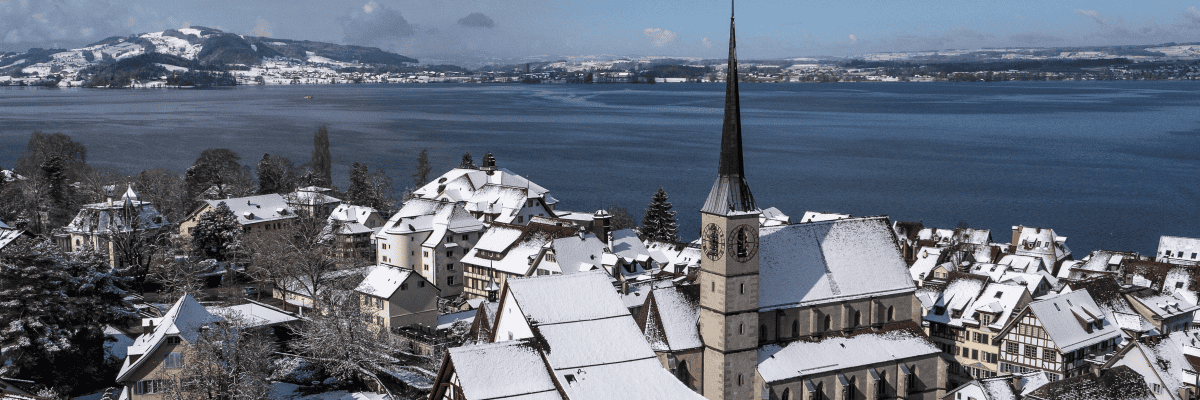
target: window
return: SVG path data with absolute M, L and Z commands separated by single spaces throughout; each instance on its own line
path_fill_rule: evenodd
M 1183 287 L 1183 283 L 1181 280 L 1180 282 L 1176 282 L 1175 287 L 1176 289 L 1180 289 Z M 1194 259 L 1194 256 L 1193 257 Z
M 384 302 L 382 298 L 376 298 L 375 301 L 376 305 L 375 303 L 377 309 L 383 309 Z
M 889 322 L 894 321 L 894 308 L 890 306 L 889 306 L 887 310 L 887 321 Z
M 424 287 L 425 285 L 424 286 L 425 281 L 421 280 L 422 281 L 418 281 L 418 287 Z
M 454 252 L 453 250 L 449 250 L 446 252 L 446 256 L 448 257 L 452 257 L 454 256 Z
M 406 283 L 401 283 L 400 288 L 400 290 L 407 290 L 408 286 L 408 284 Z
M 1161 385 L 1157 383 L 1153 383 L 1152 386 L 1152 391 L 1157 394 L 1160 394 L 1162 389 Z
M 798 337 L 799 335 L 799 327 L 798 320 L 794 320 L 792 324 L 792 336 L 794 337 Z
M 970 356 L 970 349 L 968 348 L 962 347 L 962 357 L 967 358 L 971 357 Z
M 1014 354 L 1019 354 L 1019 347 L 1018 343 L 1012 341 L 1008 341 L 1007 344 L 1006 349 L 1007 353 Z
M 454 265 L 453 263 L 449 263 L 446 265 L 446 269 L 449 270 L 454 270 Z
M 452 240 L 453 236 L 451 235 L 447 235 L 446 238 L 446 243 L 451 243 L 453 239 Z
M 448 286 L 453 286 L 454 284 L 454 276 L 448 276 L 446 280 Z
M 517 219 L 517 223 L 523 223 L 523 216 L 518 216 Z
M 158 393 L 161 389 L 162 385 L 161 381 L 157 380 L 141 380 L 143 381 L 138 381 L 134 388 L 133 393 L 138 395 L 145 394 L 154 394 Z
M 823 327 L 823 331 L 827 331 L 831 330 L 832 325 L 831 324 L 832 320 L 830 315 L 825 315 L 824 318 Z
M 423 267 L 425 271 L 428 271 L 429 269 L 429 265 L 427 264 L 423 264 Z
M 998 360 L 997 354 L 993 353 L 983 352 L 983 361 L 987 363 L 996 363 Z
M 853 318 L 853 327 L 857 327 L 861 325 L 861 314 L 857 309 L 854 313 Z
M 980 319 L 981 326 L 982 325 L 990 325 L 992 320 L 992 315 L 988 314 L 981 314 Z
M 1053 362 L 1057 362 L 1056 352 L 1050 348 L 1042 348 L 1043 359 L 1046 361 Z
M 876 398 L 882 398 L 886 397 L 887 387 L 887 371 L 880 371 L 878 379 L 876 381 Z
M 760 333 L 759 331 L 760 338 L 760 342 L 766 342 L 768 339 L 767 327 L 765 324 L 761 324 L 763 325 L 760 325 Z
M 1037 358 L 1037 350 L 1038 350 L 1037 346 L 1026 344 L 1025 347 L 1025 351 L 1024 355 L 1027 357 L 1032 358 Z
M 744 324 L 739 324 L 738 331 L 739 334 L 744 334 Z
M 469 240 L 469 234 L 465 234 L 463 235 L 461 240 L 465 241 Z
M 912 393 L 916 389 L 919 382 L 916 369 L 915 368 L 907 375 L 906 380 L 907 392 Z
M 711 282 L 710 285 L 711 283 L 711 291 L 714 292 L 715 292 L 715 282 Z
M 183 353 L 174 352 L 167 354 L 164 367 L 167 369 L 177 369 L 182 368 L 183 364 Z
M 1197 258 L 1197 254 L 1198 253 L 1194 252 L 1192 254 L 1191 252 L 1191 257 L 1189 258 L 1193 259 L 1196 259 Z
M 782 400 L 791 400 L 791 393 L 789 388 L 785 388 L 782 394 L 781 399 Z
M 845 383 L 842 388 L 842 399 L 847 400 L 855 400 L 855 392 L 856 378 L 853 376 L 851 376 L 848 381 L 844 381 Z
M 739 292 L 740 294 L 744 294 L 745 292 L 745 285 L 746 284 L 743 283 L 739 284 Z
M 742 386 L 744 383 L 744 379 L 742 374 L 738 374 L 738 380 L 737 378 L 738 384 L 738 386 Z

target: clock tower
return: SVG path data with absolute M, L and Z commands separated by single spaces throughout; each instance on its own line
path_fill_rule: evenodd
M 758 294 L 759 272 L 758 251 L 759 211 L 744 177 L 733 10 L 731 18 L 725 111 L 722 133 L 718 176 L 701 211 L 701 234 L 702 254 L 699 281 L 701 286 L 700 307 L 700 332 L 704 347 L 703 394 L 707 399 L 748 400 L 753 398 L 758 345 Z

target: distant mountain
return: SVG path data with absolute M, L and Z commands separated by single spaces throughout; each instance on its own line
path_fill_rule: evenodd
M 351 64 L 357 65 L 402 67 L 418 63 L 417 59 L 384 51 L 378 48 L 239 35 L 205 27 L 195 26 L 187 29 L 174 29 L 124 37 L 111 37 L 78 49 L 32 49 L 24 53 L 0 53 L 0 84 L 19 82 L 24 83 L 43 81 L 56 84 L 60 81 L 76 82 L 85 86 L 97 85 L 128 86 L 147 79 L 165 80 L 171 76 L 189 72 L 209 75 L 261 65 L 266 60 L 280 60 L 301 63 L 325 64 L 341 67 Z

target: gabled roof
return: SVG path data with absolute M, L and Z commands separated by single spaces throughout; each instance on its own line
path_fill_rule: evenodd
M 809 305 L 874 296 L 916 291 L 886 217 L 866 217 L 765 228 L 760 231 L 760 286 L 759 303 L 762 310 Z M 873 279 L 861 279 L 868 275 Z
M 116 232 L 127 232 L 132 229 L 154 230 L 170 224 L 157 210 L 153 205 L 148 202 L 137 201 L 134 193 L 135 198 L 121 201 L 106 202 L 84 205 L 74 219 L 64 229 L 69 232 L 84 234 L 110 234 Z M 123 218 L 125 206 L 136 212 L 137 223 L 133 224 Z
M 636 232 L 631 229 L 624 229 L 611 232 L 611 236 L 610 247 L 612 252 L 627 262 L 642 261 L 648 259 L 650 255 L 649 251 L 638 236 Z
M 988 326 L 996 330 L 1002 329 L 1018 306 L 1023 296 L 1027 292 L 1025 286 L 992 283 L 987 285 L 985 289 L 973 303 L 970 308 L 972 312 L 979 312 L 997 315 Z
M 948 283 L 934 304 L 931 311 L 923 318 L 926 320 L 961 327 L 963 320 L 972 317 L 967 311 L 969 307 L 982 292 L 987 282 L 987 278 L 971 274 L 952 274 Z M 939 315 L 938 311 L 943 311 Z M 958 317 L 954 317 L 957 313 Z
M 541 353 L 537 350 L 531 340 L 514 340 L 488 344 L 450 348 L 448 352 L 464 394 L 470 399 L 521 399 L 526 400 L 561 399 L 551 376 L 543 361 Z
M 591 271 L 582 273 L 521 278 L 514 278 L 507 280 L 508 290 L 520 306 L 527 319 L 539 325 L 623 316 L 630 316 L 629 311 L 622 303 L 614 290 L 609 276 L 602 271 Z
M 1155 315 L 1164 319 L 1171 318 L 1183 314 L 1188 314 L 1193 313 L 1200 308 L 1196 305 L 1191 303 L 1177 292 L 1170 294 L 1160 294 L 1151 290 L 1140 290 L 1131 293 L 1131 298 L 1139 303 Z
M 154 318 L 144 322 L 153 322 L 155 326 L 153 333 L 143 335 L 137 338 L 127 351 L 128 356 L 116 379 L 117 382 L 124 382 L 131 377 L 132 373 L 145 364 L 151 358 L 143 355 L 149 355 L 162 344 L 168 336 L 177 335 L 183 340 L 189 343 L 193 343 L 198 339 L 200 327 L 210 323 L 220 321 L 220 317 L 211 314 L 189 294 L 185 294 L 160 318 Z M 133 356 L 140 356 L 134 361 L 129 361 Z
M 651 306 L 642 312 L 645 316 L 644 331 L 647 340 L 655 351 L 679 351 L 702 347 L 703 343 L 699 335 L 698 325 L 699 311 L 699 285 L 689 285 L 663 288 L 653 290 L 647 300 Z
M 27 233 L 27 232 L 22 230 L 12 229 L 3 226 L 0 230 L 0 250 L 16 240 L 18 238 Z
M 1085 374 L 1049 383 L 1027 395 L 1026 399 L 1041 400 L 1151 400 L 1156 398 L 1150 390 L 1143 377 L 1125 365 L 1115 368 L 1102 370 L 1099 377 L 1089 374 Z
M 941 351 L 926 338 L 918 333 L 906 330 L 895 330 L 890 332 L 861 334 L 850 337 L 830 337 L 817 342 L 796 341 L 770 355 L 772 349 L 760 350 L 758 370 L 765 381 L 771 383 L 800 377 L 825 374 L 831 371 L 853 369 L 872 364 L 898 361 L 917 357 L 934 356 Z
M 390 298 L 409 277 L 413 274 L 413 270 L 402 269 L 386 265 L 379 264 L 371 267 L 370 271 L 360 284 L 354 289 L 361 293 L 383 298 Z
M 603 257 L 608 251 L 607 246 L 593 235 L 584 235 L 559 238 L 551 242 L 550 247 L 554 250 L 557 263 L 563 274 L 567 274 L 588 271 L 594 268 L 604 269 Z
M 1085 289 L 1046 299 L 1032 302 L 1028 305 L 1028 309 L 1037 316 L 1047 334 L 1060 350 L 1065 353 L 1110 339 L 1121 336 L 1120 330 L 1108 316 L 1104 315 Z M 1088 332 L 1087 326 L 1089 322 L 1099 325 Z
M 556 239 L 574 234 L 575 229 L 571 227 L 564 227 L 534 223 L 522 226 L 499 223 L 493 223 L 492 227 L 487 230 L 481 237 L 479 241 L 462 259 L 463 263 L 479 266 L 492 268 L 496 270 L 519 275 L 524 275 L 533 267 L 531 263 L 547 244 Z M 501 254 L 501 259 L 495 260 L 480 255 L 480 251 L 487 251 Z
M 935 247 L 921 247 L 917 252 L 917 259 L 909 269 L 909 273 L 913 281 L 923 281 L 932 278 L 931 272 L 938 264 L 942 249 Z
M 298 190 L 285 196 L 286 201 L 290 204 L 297 205 L 304 205 L 308 206 L 340 203 L 342 200 L 324 194 L 323 191 L 309 190 L 304 190 L 312 187 L 298 189 Z M 319 190 L 324 188 L 315 188 Z
M 278 194 L 263 195 L 217 200 L 203 200 L 209 205 L 215 208 L 224 201 L 236 217 L 238 223 L 243 225 L 285 219 L 296 218 L 296 211 Z
M 504 168 L 499 168 L 492 172 L 475 169 L 454 168 L 412 193 L 418 198 L 429 200 L 444 200 L 463 203 L 468 211 L 473 212 L 496 215 L 495 222 L 511 223 L 516 218 L 516 211 L 520 210 L 528 199 L 541 199 L 547 204 L 553 204 L 558 201 L 549 196 L 548 190 Z

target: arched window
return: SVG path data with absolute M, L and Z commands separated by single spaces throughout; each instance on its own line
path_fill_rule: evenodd
M 765 324 L 761 324 L 760 327 L 760 342 L 765 342 L 768 340 L 767 327 Z
M 738 386 L 743 386 L 744 382 L 743 376 L 742 374 L 738 374 L 737 381 Z
M 825 394 L 823 384 L 823 382 L 818 382 L 815 386 L 815 392 L 812 398 L 814 399 L 821 400 L 825 399 Z
M 690 389 L 694 389 L 692 385 L 692 380 L 688 366 L 687 362 L 680 360 L 676 368 L 675 375 L 684 385 Z
M 882 398 L 886 396 L 887 390 L 887 377 L 886 370 L 879 372 L 879 377 L 876 382 L 876 398 Z
M 887 321 L 890 322 L 894 321 L 894 307 L 889 306 L 887 310 Z
M 823 327 L 823 331 L 827 331 L 831 330 L 832 326 L 832 320 L 830 315 L 825 315 L 824 318 Z
M 792 336 L 794 337 L 798 337 L 799 335 L 799 326 L 798 319 L 793 321 L 792 326 Z
M 790 388 L 785 388 L 782 394 L 781 399 L 782 400 L 791 400 L 791 395 Z
M 854 313 L 853 320 L 853 327 L 857 327 L 861 325 L 861 312 L 856 310 Z
M 843 400 L 854 400 L 856 397 L 856 376 L 850 376 L 846 386 L 843 387 Z

